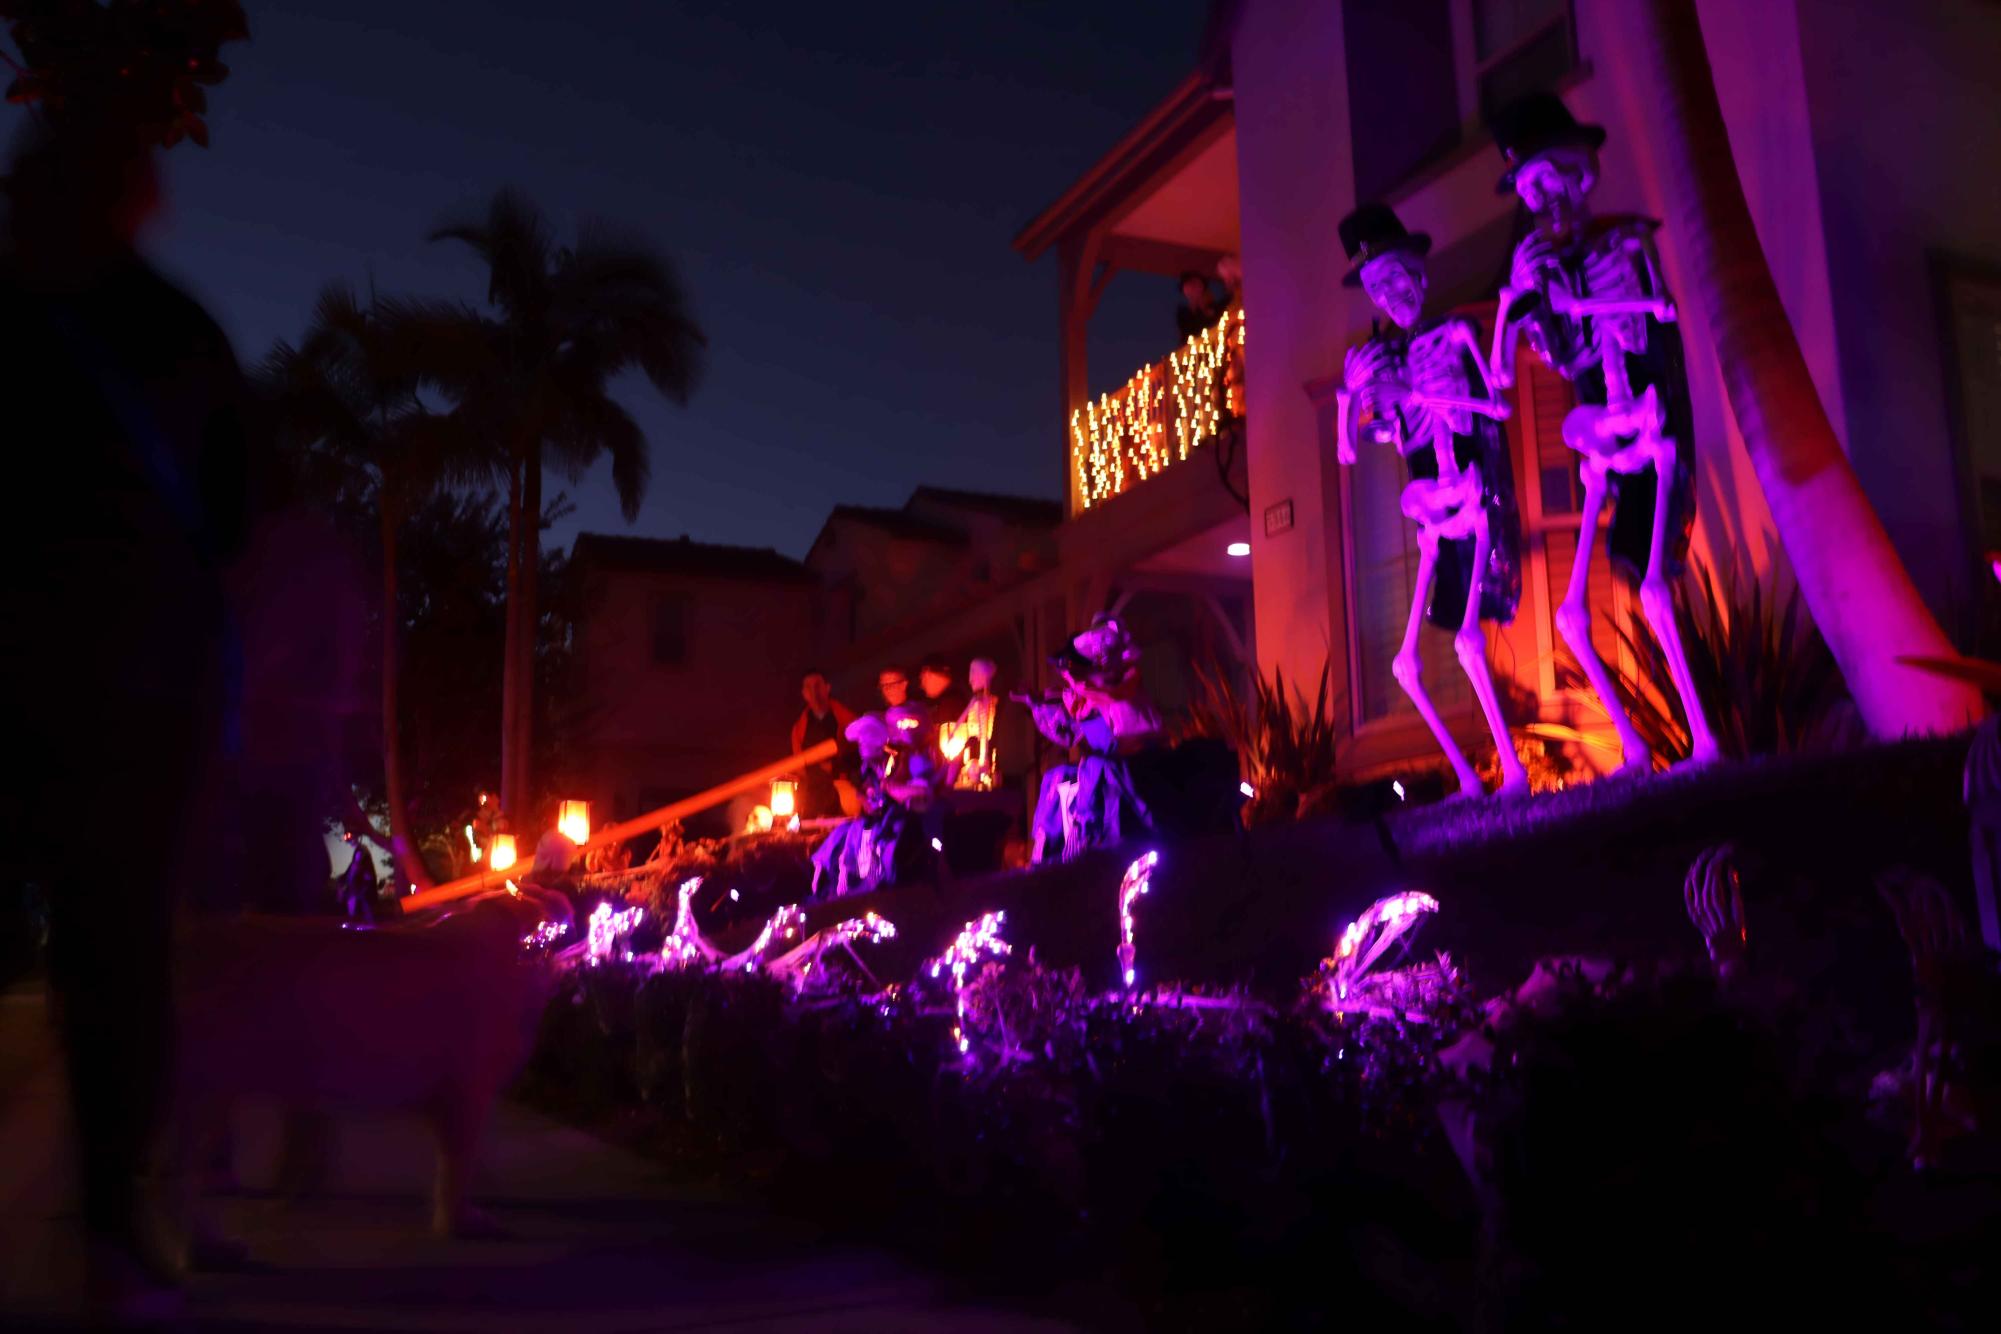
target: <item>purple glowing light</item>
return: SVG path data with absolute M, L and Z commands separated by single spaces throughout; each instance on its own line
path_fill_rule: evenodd
M 1005 917 L 1004 911 L 989 912 L 975 921 L 967 923 L 949 948 L 929 965 L 929 975 L 936 980 L 949 968 L 951 974 L 956 1016 L 953 1037 L 961 1055 L 969 1053 L 970 1043 L 964 1031 L 965 1008 L 963 994 L 964 979 L 968 965 L 984 955 L 1005 956 L 1011 952 L 1011 946 L 999 936 Z
M 1151 876 L 1159 861 L 1158 851 L 1148 851 L 1130 864 L 1122 880 L 1119 891 L 1119 912 L 1121 927 L 1121 941 L 1116 952 L 1125 986 L 1130 989 L 1137 983 L 1134 902 L 1149 892 Z
M 595 966 L 611 955 L 618 941 L 638 925 L 644 914 L 644 909 L 637 906 L 616 912 L 607 901 L 599 904 L 589 917 L 587 924 L 586 957 L 589 964 Z

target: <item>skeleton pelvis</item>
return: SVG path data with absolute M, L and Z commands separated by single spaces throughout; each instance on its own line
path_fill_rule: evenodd
M 1419 479 L 1407 484 L 1401 493 L 1400 508 L 1406 517 L 1421 525 L 1441 528 L 1439 536 L 1449 538 L 1462 536 L 1471 531 L 1472 521 L 1480 510 L 1481 498 L 1478 473 L 1470 470 L 1449 481 Z
M 1663 421 L 1655 388 L 1649 385 L 1639 398 L 1623 405 L 1580 404 L 1565 415 L 1561 434 L 1567 446 L 1580 453 L 1604 459 L 1618 467 L 1618 457 L 1635 446 L 1650 446 L 1659 441 L 1663 431 Z

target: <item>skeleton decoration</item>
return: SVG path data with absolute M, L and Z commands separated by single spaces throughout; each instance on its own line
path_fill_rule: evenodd
M 1596 182 L 1604 128 L 1578 123 L 1556 95 L 1539 92 L 1506 108 L 1492 129 L 1509 165 L 1499 189 L 1515 191 L 1535 221 L 1514 252 L 1510 280 L 1502 290 L 1491 358 L 1493 378 L 1504 387 L 1514 382 L 1516 341 L 1523 333 L 1542 360 L 1576 387 L 1579 404 L 1563 421 L 1563 441 L 1581 456 L 1581 525 L 1569 585 L 1555 621 L 1617 731 L 1626 770 L 1650 771 L 1651 755 L 1614 694 L 1612 681 L 1592 642 L 1587 578 L 1601 509 L 1613 501 L 1608 553 L 1615 570 L 1638 587 L 1643 613 L 1659 644 L 1688 719 L 1695 765 L 1714 761 L 1720 750 L 1693 685 L 1672 588 L 1684 569 L 1694 511 L 1692 413 L 1674 303 L 1667 293 L 1653 239 L 1658 221 L 1635 217 L 1592 218 L 1585 199 Z
M 1508 732 L 1488 663 L 1482 621 L 1511 622 L 1520 593 L 1519 522 L 1512 491 L 1512 468 L 1500 423 L 1510 412 L 1491 379 L 1473 324 L 1462 317 L 1423 320 L 1429 236 L 1409 233 L 1389 207 L 1367 203 L 1339 223 L 1341 239 L 1353 266 L 1344 284 L 1361 286 L 1392 324 L 1349 350 L 1337 402 L 1337 455 L 1342 464 L 1354 463 L 1358 440 L 1391 444 L 1408 462 L 1413 477 L 1401 495 L 1402 512 L 1418 525 L 1419 563 L 1407 629 L 1391 670 L 1444 750 L 1465 797 L 1485 791 L 1475 768 L 1450 734 L 1423 685 L 1418 635 L 1424 618 L 1454 634 L 1454 646 L 1494 738 L 1502 769 L 1501 795 L 1526 795 L 1529 781 Z
M 1376 971 L 1376 967 L 1394 947 L 1396 963 L 1404 963 L 1410 955 L 1415 931 L 1440 908 L 1437 899 L 1420 891 L 1403 891 L 1378 900 L 1346 927 L 1337 941 L 1335 954 L 1322 961 L 1318 982 L 1325 1008 L 1336 1013 L 1427 1022 L 1433 1004 L 1457 981 L 1457 973 L 1447 956 L 1439 954 L 1432 961 Z
M 1692 864 L 1684 882 L 1684 904 L 1691 922 L 1702 936 L 1717 979 L 1725 984 L 1734 979 L 1744 964 L 1748 938 L 1737 849 L 1733 844 L 1722 844 L 1703 851 Z
M 1935 1167 L 1946 1144 L 1980 1129 L 1969 1054 L 1984 1044 L 1992 1030 L 1994 975 L 1988 958 L 1944 888 L 1926 875 L 1898 866 L 1877 875 L 1877 890 L 1891 909 L 1909 951 L 1913 974 L 1917 1034 L 1906 1067 L 1878 1078 L 1877 1092 L 1895 1092 L 1901 1084 L 1909 1096 L 1911 1135 L 1907 1150 L 1915 1167 Z

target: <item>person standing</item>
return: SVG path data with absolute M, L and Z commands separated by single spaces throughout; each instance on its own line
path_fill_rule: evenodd
M 903 706 L 908 701 L 909 683 L 906 673 L 900 668 L 886 667 L 879 673 L 878 688 L 885 710 Z
M 856 715 L 833 697 L 830 683 L 824 673 L 811 669 L 803 678 L 801 690 L 804 706 L 791 729 L 791 750 L 797 755 L 827 741 L 839 742 Z M 802 772 L 798 809 L 803 819 L 820 819 L 842 814 L 846 805 L 837 785 L 842 777 L 837 760 L 828 760 L 805 766 Z
M 1217 300 L 1209 279 L 1201 273 L 1191 270 L 1181 274 L 1180 285 L 1183 302 L 1177 309 L 1177 325 L 1183 340 L 1190 338 L 1207 330 L 1221 318 L 1225 307 Z
M 165 1108 L 172 1066 L 172 921 L 229 815 L 215 794 L 226 756 L 238 746 L 241 652 L 228 610 L 224 571 L 243 549 L 249 518 L 247 392 L 228 340 L 199 305 L 169 284 L 136 251 L 137 235 L 159 207 L 153 138 L 119 110 L 105 117 L 54 117 L 16 152 L 6 184 L 9 221 L 0 249 L 0 356 L 11 386 L 10 482 L 26 501 L 4 529 L 8 616 L 0 647 L 20 771 L 35 776 L 11 807 L 6 859 L 51 890 L 51 972 L 77 1148 L 88 1279 L 100 1318 L 133 1317 L 170 1301 L 166 1271 L 144 1224 L 140 1180 Z M 47 835 L 78 820 L 115 819 L 119 829 L 80 858 Z

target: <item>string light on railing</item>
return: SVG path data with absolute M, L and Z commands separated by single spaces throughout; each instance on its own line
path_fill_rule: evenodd
M 1081 508 L 1088 509 L 1187 458 L 1191 450 L 1221 434 L 1226 424 L 1243 416 L 1241 353 L 1244 343 L 1244 317 L 1241 309 L 1231 309 L 1212 327 L 1194 336 L 1163 361 L 1136 371 L 1123 387 L 1075 410 L 1070 421 L 1072 461 Z

